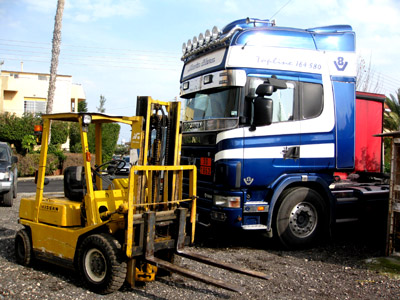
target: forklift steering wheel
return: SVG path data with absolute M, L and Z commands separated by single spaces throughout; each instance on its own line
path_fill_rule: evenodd
M 104 163 L 98 166 L 96 164 L 93 170 L 94 174 L 100 177 L 107 176 L 111 176 L 115 175 L 116 171 L 125 167 L 126 163 L 126 161 L 122 159 L 118 159 L 114 160 L 111 160 Z M 107 172 L 105 173 L 101 170 L 104 166 L 108 166 L 107 168 Z M 115 165 L 112 167 L 107 165 Z M 123 163 L 121 166 L 119 165 L 122 163 Z

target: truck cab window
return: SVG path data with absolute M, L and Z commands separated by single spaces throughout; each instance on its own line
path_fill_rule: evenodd
M 292 121 L 294 112 L 293 113 L 294 103 L 294 87 L 295 87 L 293 83 L 287 82 L 287 89 L 278 89 L 275 93 L 274 91 L 273 95 L 267 98 L 273 99 L 273 117 L 272 122 L 274 123 L 279 122 Z
M 234 88 L 211 90 L 207 91 L 197 92 L 194 97 L 187 100 L 185 110 L 184 121 L 200 120 L 204 119 L 223 118 L 229 118 L 238 116 L 239 88 L 235 87 Z
M 301 96 L 302 101 L 301 108 L 301 115 L 302 119 L 309 119 L 317 117 L 322 113 L 323 107 L 323 89 L 321 84 L 307 83 L 303 83 L 301 91 L 302 98 Z

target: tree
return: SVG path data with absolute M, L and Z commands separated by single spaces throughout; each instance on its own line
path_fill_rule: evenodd
M 55 91 L 56 79 L 57 75 L 58 61 L 60 52 L 61 36 L 62 18 L 64 6 L 64 0 L 58 0 L 53 34 L 52 47 L 52 55 L 50 71 L 50 76 L 48 93 L 47 102 L 46 113 L 49 114 L 53 112 L 53 104 Z M 50 143 L 51 137 L 51 130 L 50 133 L 49 143 Z
M 357 70 L 356 79 L 357 77 L 356 86 L 356 90 L 365 92 L 380 93 L 381 91 L 381 79 L 379 73 L 374 80 L 375 72 L 372 67 L 371 58 L 367 64 L 366 60 L 362 57 L 358 55 L 357 62 Z
M 117 145 L 120 129 L 120 125 L 116 123 L 106 123 L 102 125 L 102 160 L 103 162 L 111 160 L 113 154 Z M 90 124 L 88 134 L 89 151 L 92 153 L 95 153 L 95 124 Z
M 389 98 L 388 96 L 385 101 L 386 105 L 388 106 L 389 110 L 385 110 L 384 117 L 384 129 L 387 131 L 396 131 L 400 130 L 400 89 L 398 89 L 396 95 L 391 94 Z
M 384 119 L 383 123 L 384 131 L 388 132 L 395 131 L 400 131 L 400 89 L 397 90 L 397 95 L 390 95 L 390 97 L 386 97 L 385 102 L 387 108 L 384 113 Z M 390 164 L 391 160 L 391 139 L 385 137 L 384 142 L 384 150 L 385 172 L 390 172 L 391 168 Z
M 79 102 L 78 103 L 78 112 L 88 112 L 87 105 L 87 104 L 86 100 L 84 100 Z
M 105 106 L 106 98 L 102 95 L 100 95 L 100 105 L 101 106 L 97 107 L 98 112 L 103 113 L 105 113 L 105 109 L 104 104 Z

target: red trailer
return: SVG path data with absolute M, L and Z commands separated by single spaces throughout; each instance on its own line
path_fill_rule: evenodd
M 381 94 L 362 92 L 356 92 L 356 129 L 355 133 L 356 137 L 355 142 L 355 172 L 361 172 L 380 173 L 383 171 L 382 148 L 382 138 L 374 136 L 383 132 L 383 119 L 385 95 Z

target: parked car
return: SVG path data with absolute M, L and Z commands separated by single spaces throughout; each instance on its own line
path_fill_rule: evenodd
M 0 201 L 6 206 L 11 207 L 13 203 L 13 198 L 16 198 L 17 194 L 17 167 L 16 163 L 18 162 L 18 158 L 12 155 L 11 147 L 5 142 L 0 142 Z

